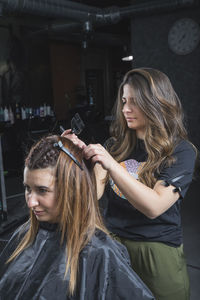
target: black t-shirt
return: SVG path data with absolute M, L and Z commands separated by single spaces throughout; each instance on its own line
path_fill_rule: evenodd
M 155 219 L 150 219 L 133 207 L 120 191 L 111 179 L 106 186 L 104 194 L 100 200 L 100 204 L 103 203 L 104 209 L 103 213 L 107 227 L 110 231 L 122 237 L 136 241 L 150 241 L 163 242 L 169 245 L 177 247 L 182 243 L 182 234 L 180 210 L 180 204 L 192 180 L 196 154 L 193 148 L 189 142 L 182 140 L 176 147 L 173 154 L 175 161 L 170 167 L 165 167 L 161 170 L 160 175 L 157 176 L 157 180 L 165 180 L 170 184 L 172 179 L 176 178 L 172 185 L 179 188 L 180 198 L 165 212 Z M 139 140 L 137 146 L 131 155 L 124 161 L 120 163 L 129 173 L 137 179 L 138 177 L 137 172 L 145 163 L 147 156 L 143 140 Z

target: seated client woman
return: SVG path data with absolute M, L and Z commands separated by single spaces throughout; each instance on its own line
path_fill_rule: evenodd
M 69 140 L 59 136 L 49 136 L 42 139 L 32 147 L 25 161 L 24 179 L 26 203 L 30 209 L 30 219 L 15 232 L 0 256 L 0 300 L 19 299 L 28 300 L 33 299 L 50 300 L 63 299 L 100 300 L 123 299 L 146 300 L 154 298 L 149 290 L 131 268 L 128 255 L 125 247 L 110 238 L 102 222 L 98 208 L 95 176 L 90 161 L 86 162 L 82 156 L 82 151 Z

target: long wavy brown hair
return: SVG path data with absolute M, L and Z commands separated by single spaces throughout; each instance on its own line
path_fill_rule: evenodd
M 59 217 L 59 227 L 61 234 L 61 244 L 66 241 L 66 267 L 65 276 L 70 272 L 69 290 L 70 294 L 74 293 L 76 286 L 79 256 L 80 252 L 89 241 L 97 228 L 107 233 L 101 218 L 97 200 L 96 181 L 92 165 L 84 160 L 82 156 L 82 151 L 69 140 L 63 137 L 53 135 L 43 138 L 35 145 L 31 149 L 25 161 L 25 165 L 29 170 L 49 168 L 53 168 L 55 172 L 55 187 Z M 29 229 L 8 261 L 10 262 L 30 245 L 34 242 L 39 226 L 39 222 L 32 211 L 30 211 Z M 82 166 L 83 170 L 80 169 L 68 155 L 58 149 L 55 145 L 60 139 L 63 144 L 74 156 Z
M 188 140 L 186 130 L 184 124 L 184 117 L 181 103 L 168 77 L 163 73 L 157 70 L 150 68 L 138 68 L 130 71 L 125 74 L 123 81 L 119 87 L 118 96 L 114 109 L 114 115 L 115 117 L 110 129 L 114 142 L 114 143 L 110 148 L 110 153 L 117 161 L 121 161 L 129 155 L 136 145 L 137 139 L 135 130 L 128 128 L 125 118 L 122 112 L 123 105 L 122 100 L 124 85 L 128 84 L 132 88 L 133 92 L 134 103 L 139 107 L 146 117 L 146 128 L 144 140 L 145 147 L 148 155 L 147 161 L 139 173 L 139 180 L 143 183 L 152 188 L 156 182 L 156 178 L 152 174 L 159 174 L 159 171 L 162 165 L 170 165 L 174 160 L 172 155 L 175 147 L 181 139 Z

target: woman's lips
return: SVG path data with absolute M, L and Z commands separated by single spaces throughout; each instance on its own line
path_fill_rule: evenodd
M 35 215 L 40 215 L 44 214 L 44 211 L 34 211 L 36 210 L 33 211 Z
M 126 118 L 127 121 L 132 121 L 136 119 L 137 118 Z

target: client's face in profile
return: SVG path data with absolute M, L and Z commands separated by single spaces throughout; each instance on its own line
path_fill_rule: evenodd
M 58 216 L 56 204 L 55 185 L 55 179 L 53 171 L 54 169 L 50 168 L 30 170 L 25 166 L 24 172 L 24 176 L 25 196 L 28 207 L 32 210 L 36 217 L 40 221 L 46 221 L 52 223 L 57 222 Z

